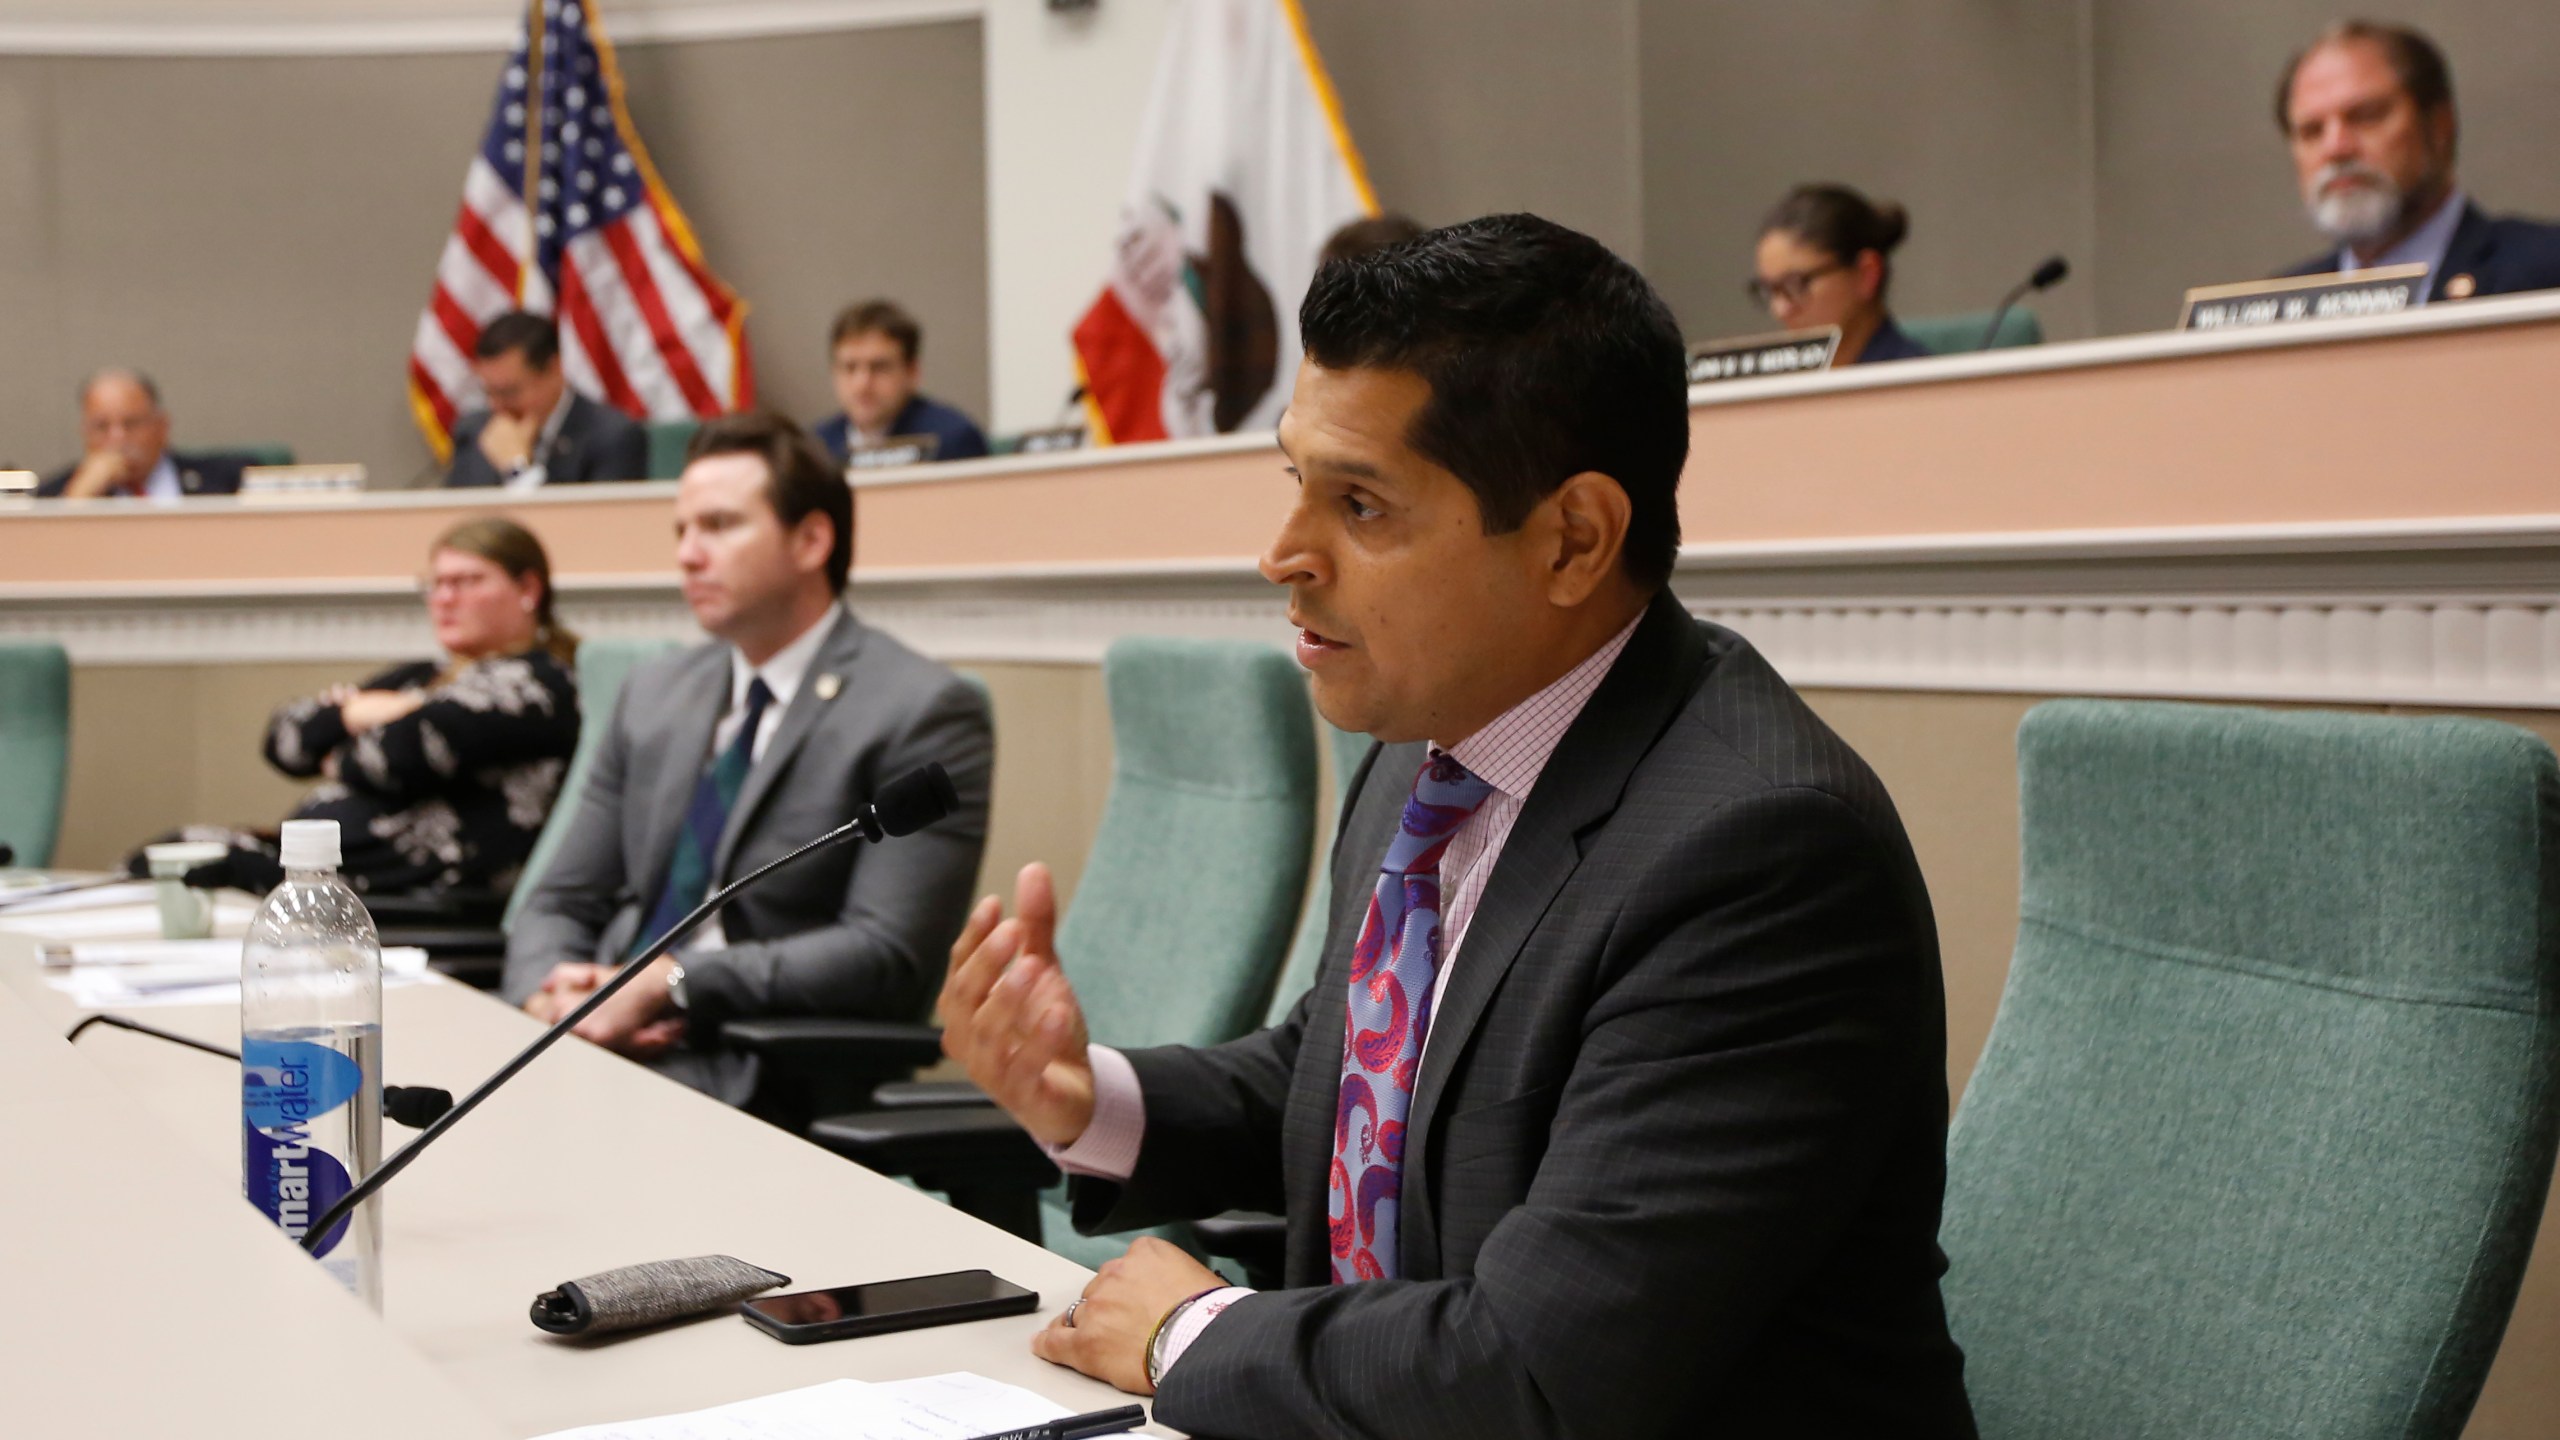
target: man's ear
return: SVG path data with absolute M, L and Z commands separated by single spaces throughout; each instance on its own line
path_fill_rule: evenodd
M 790 539 L 793 561 L 805 571 L 814 572 L 823 570 L 835 543 L 833 518 L 823 510 L 813 509 L 794 526 Z
M 1633 505 L 1623 487 L 1609 475 L 1587 470 L 1568 478 L 1540 507 L 1549 512 L 1552 543 L 1548 556 L 1547 592 L 1550 602 L 1562 606 L 1579 606 L 1619 574 Z

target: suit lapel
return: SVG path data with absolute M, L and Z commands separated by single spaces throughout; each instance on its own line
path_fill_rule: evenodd
M 590 403 L 581 395 L 572 390 L 568 409 L 563 418 L 562 423 L 543 459 L 547 482 L 565 481 L 569 479 L 585 428 L 586 415 L 582 412 Z
M 2446 299 L 2446 285 L 2456 275 L 2471 276 L 2476 286 L 2480 274 L 2487 266 L 2494 248 L 2495 231 L 2485 214 L 2475 205 L 2466 202 L 2464 211 L 2430 282 L 2429 302 Z
M 638 899 L 644 907 L 652 903 L 658 887 L 663 884 L 694 788 L 707 764 L 712 734 L 727 707 L 731 674 L 731 648 L 724 643 L 715 643 L 697 652 L 680 678 L 669 710 L 673 731 L 659 759 L 648 796 L 645 867 L 639 876 Z
M 1411 1268 L 1415 1260 L 1435 1253 L 1425 1171 L 1430 1131 L 1447 1084 L 1499 986 L 1546 910 L 1580 863 L 1582 835 L 1617 809 L 1629 776 L 1694 690 L 1705 653 L 1704 639 L 1684 608 L 1666 592 L 1654 600 L 1629 643 L 1555 750 L 1514 824 L 1454 960 L 1455 967 L 1432 1019 L 1409 1116 L 1400 1243 L 1411 1274 L 1435 1273 Z
M 834 611 L 833 629 L 810 664 L 764 751 L 750 770 L 724 830 L 710 873 L 717 883 L 727 876 L 734 851 L 756 812 L 820 718 L 838 697 L 864 640 L 864 628 L 840 603 Z

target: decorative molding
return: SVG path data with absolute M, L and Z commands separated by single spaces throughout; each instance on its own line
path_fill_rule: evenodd
M 64 17 L 0 20 L 0 54 L 165 57 L 207 57 L 505 52 L 520 34 L 523 5 L 511 3 L 379 5 L 373 14 L 349 17 L 338 6 L 314 5 L 298 16 L 275 4 L 104 4 L 63 5 Z M 605 13 L 608 32 L 616 43 L 718 40 L 839 31 L 982 18 L 989 0 L 611 0 Z M 206 12 L 227 10 L 233 19 L 206 18 Z
M 2438 524 L 2055 536 L 1941 537 L 1817 546 L 1690 547 L 1673 589 L 1692 610 L 1747 634 L 1797 685 L 1880 690 L 2121 695 L 2560 710 L 2560 520 L 2514 517 Z M 1121 635 L 1151 633 L 1289 643 L 1280 596 L 1242 559 L 1135 566 L 992 567 L 859 575 L 852 601 L 867 620 L 951 662 L 1091 664 Z M 185 665 L 309 660 L 379 662 L 427 653 L 431 645 L 413 593 L 399 582 L 354 581 L 269 588 L 170 586 L 153 593 L 25 586 L 0 591 L 0 639 L 59 638 L 80 665 Z M 563 619 L 589 636 L 699 636 L 670 576 L 613 576 L 564 579 Z

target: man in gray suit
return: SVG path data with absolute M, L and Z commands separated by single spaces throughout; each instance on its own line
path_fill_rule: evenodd
M 983 695 L 949 670 L 861 623 L 842 602 L 854 541 L 851 490 L 798 426 L 776 415 L 716 419 L 695 436 L 676 502 L 677 557 L 688 605 L 715 641 L 638 668 L 624 685 L 567 836 L 511 932 L 501 989 L 507 999 L 548 1023 L 579 1003 L 622 961 L 675 924 L 711 890 L 840 825 L 884 784 L 929 761 L 948 770 L 960 800 L 946 820 L 883 845 L 837 847 L 794 863 L 747 890 L 680 952 L 656 962 L 578 1027 L 582 1037 L 648 1063 L 736 1105 L 756 1099 L 757 1065 L 718 1043 L 724 1020 L 770 1015 L 921 1019 L 933 991 L 938 955 L 962 925 L 984 845 L 992 754 L 991 722 Z
M 1694 621 L 1669 594 L 1688 421 L 1679 329 L 1640 275 L 1593 240 L 1528 215 L 1479 219 L 1322 270 L 1301 309 L 1305 359 L 1278 434 L 1299 494 L 1261 568 L 1285 587 L 1318 707 L 1335 725 L 1379 739 L 1348 795 L 1333 857 L 1334 902 L 1320 977 L 1283 1024 L 1214 1049 L 1095 1047 L 1054 953 L 1047 876 L 1027 868 L 1011 919 L 987 898 L 956 945 L 942 997 L 946 1047 L 1073 1174 L 1077 1225 L 1105 1232 L 1243 1207 L 1286 1214 L 1285 1289 L 1234 1288 L 1169 1243 L 1142 1238 L 1033 1340 L 1037 1354 L 1155 1398 L 1158 1421 L 1231 1440 L 1328 1435 L 1447 1437 L 1974 1434 L 1938 1287 L 1946 1104 L 1941 977 L 1929 902 L 1903 829 L 1878 779 L 1738 634 Z
M 528 489 L 548 484 L 640 480 L 648 474 L 648 443 L 645 429 L 622 411 L 589 399 L 569 385 L 559 354 L 559 333 L 551 318 L 511 311 L 488 322 L 475 342 L 473 371 L 490 408 L 464 414 L 454 425 L 452 462 L 445 486 Z

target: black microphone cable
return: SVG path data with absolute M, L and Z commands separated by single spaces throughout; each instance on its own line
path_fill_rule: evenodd
M 412 1130 L 425 1128 L 451 1109 L 454 1103 L 451 1092 L 436 1087 L 384 1085 L 382 1089 L 382 1110 L 385 1117 Z M 109 1013 L 96 1013 L 83 1018 L 65 1034 L 66 1041 L 76 1043 L 85 1031 L 100 1024 L 159 1039 L 237 1062 L 242 1058 L 240 1052 Z

